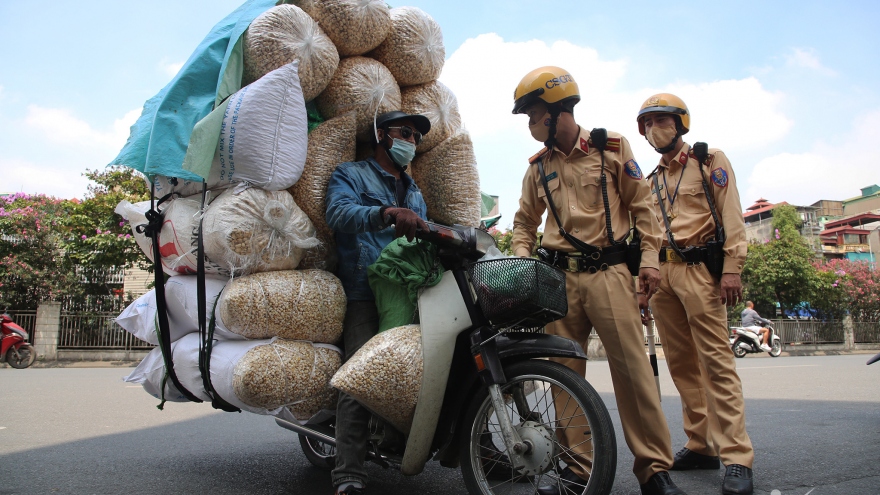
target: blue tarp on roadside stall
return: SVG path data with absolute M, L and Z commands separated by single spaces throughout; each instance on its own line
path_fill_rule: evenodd
M 207 176 L 219 136 L 219 127 L 225 107 L 221 102 L 241 87 L 242 61 L 241 37 L 255 17 L 281 2 L 275 0 L 248 0 L 216 25 L 212 29 L 169 84 L 144 104 L 143 112 L 131 129 L 130 137 L 118 155 L 110 164 L 128 166 L 149 176 L 160 175 L 198 181 Z

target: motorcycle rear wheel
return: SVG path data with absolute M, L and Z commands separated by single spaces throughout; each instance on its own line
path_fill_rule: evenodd
M 736 358 L 741 358 L 745 357 L 748 351 L 747 351 L 739 346 L 740 341 L 735 341 L 732 347 L 733 352 Z
M 559 442 L 557 432 L 569 427 L 572 419 L 580 417 L 586 420 L 588 434 L 583 442 L 592 456 L 592 468 L 582 464 L 581 468 L 590 473 L 585 486 L 579 486 L 573 491 L 564 487 L 563 493 L 576 493 L 584 495 L 604 495 L 610 493 L 616 472 L 617 456 L 616 438 L 610 416 L 600 396 L 585 379 L 561 364 L 540 360 L 528 360 L 506 367 L 505 372 L 508 382 L 500 387 L 507 405 L 505 412 L 524 440 L 529 439 L 545 446 L 533 448 L 531 453 L 526 455 L 529 472 L 517 471 L 509 461 L 488 389 L 482 389 L 476 395 L 464 417 L 461 430 L 460 453 L 462 475 L 469 493 L 473 495 L 533 495 L 538 486 L 557 484 L 562 472 L 563 453 L 569 450 Z M 553 399 L 564 393 L 568 393 L 567 406 L 576 408 L 571 415 L 557 419 Z M 568 457 L 569 462 L 579 462 Z
M 327 470 L 331 470 L 335 468 L 335 461 L 336 447 L 307 437 L 299 433 L 299 441 L 304 454 L 311 464 L 321 469 Z
M 31 346 L 22 346 L 17 350 L 13 347 L 9 348 L 6 354 L 6 362 L 12 367 L 18 369 L 23 369 L 32 365 L 36 358 L 36 353 Z
M 781 355 L 782 349 L 781 340 L 775 339 L 771 344 L 771 351 L 768 353 L 773 357 L 777 357 Z

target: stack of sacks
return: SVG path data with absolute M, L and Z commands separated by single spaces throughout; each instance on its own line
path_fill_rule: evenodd
M 340 339 L 346 300 L 339 281 L 330 272 L 336 265 L 333 233 L 325 221 L 327 183 L 337 164 L 372 155 L 373 119 L 376 114 L 398 109 L 427 116 L 433 128 L 420 145 L 410 171 L 425 196 L 430 220 L 479 226 L 481 199 L 472 143 L 462 126 L 455 95 L 438 81 L 445 58 L 441 29 L 429 15 L 414 6 L 390 9 L 383 0 L 290 0 L 257 16 L 243 37 L 243 88 L 229 98 L 218 147 L 207 184 L 209 205 L 201 211 L 201 184 L 156 177 L 153 181 L 156 198 L 175 193 L 162 207 L 166 217 L 161 237 L 163 268 L 172 278 L 166 286 L 170 299 L 177 296 L 172 281 L 195 271 L 194 232 L 202 219 L 207 275 L 219 279 L 208 288 L 208 318 L 214 321 L 216 342 L 212 358 L 212 380 L 221 398 L 248 411 L 287 415 L 304 420 L 321 408 L 333 408 L 336 394 L 327 381 L 335 371 L 303 373 L 313 365 L 340 366 L 323 351 Z M 185 289 L 186 304 L 168 304 L 175 363 L 180 359 L 179 376 L 193 372 L 193 348 L 198 348 L 196 306 Z M 141 338 L 155 342 L 155 296 L 146 295 L 119 317 Z M 164 368 L 157 348 L 129 378 L 156 394 L 162 391 L 150 377 Z M 280 355 L 290 351 L 292 340 L 307 342 L 315 351 L 297 350 L 300 363 L 292 367 Z M 143 224 L 144 205 L 120 205 L 133 226 Z M 306 103 L 311 103 L 325 120 L 308 134 Z M 180 377 L 184 385 L 201 398 L 204 394 L 200 380 Z M 264 395 L 262 388 L 274 379 L 280 388 Z M 150 257 L 150 240 L 141 235 L 138 242 Z M 285 390 L 287 381 L 297 382 L 298 390 Z M 257 351 L 275 358 L 247 357 Z M 181 395 L 166 387 L 168 399 Z M 396 425 L 408 429 L 406 417 Z M 378 359 L 398 360 L 392 354 Z

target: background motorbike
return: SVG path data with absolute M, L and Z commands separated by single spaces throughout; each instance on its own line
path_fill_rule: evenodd
M 21 369 L 29 367 L 36 360 L 36 352 L 28 341 L 29 335 L 23 328 L 13 322 L 10 316 L 5 313 L 0 316 L 0 362 L 5 361 L 14 368 Z
M 558 484 L 561 493 L 608 494 L 613 484 L 617 462 L 616 439 L 608 411 L 596 390 L 583 378 L 561 364 L 544 359 L 555 357 L 586 359 L 582 346 L 568 339 L 537 332 L 548 322 L 563 317 L 567 311 L 564 273 L 536 259 L 506 258 L 475 262 L 496 244 L 489 233 L 470 227 L 429 224 L 430 230 L 417 235 L 423 241 L 438 244 L 440 261 L 445 270 L 439 285 L 421 290 L 418 301 L 425 368 L 411 430 L 406 436 L 376 417 L 370 424 L 371 436 L 368 459 L 386 467 L 395 466 L 405 475 L 419 474 L 430 457 L 449 468 L 460 467 L 469 494 L 534 494 L 539 485 Z M 298 433 L 305 456 L 316 466 L 327 469 L 334 467 L 335 442 L 334 433 L 335 411 L 323 411 L 304 424 L 276 417 L 278 425 Z M 562 429 L 578 427 L 587 431 L 582 444 L 589 453 L 586 458 L 574 454 L 557 440 Z M 564 466 L 579 463 L 590 475 L 585 486 L 563 483 L 561 475 Z M 565 404 L 564 411 L 556 412 L 554 402 Z
M 730 344 L 735 356 L 740 359 L 749 353 L 759 353 L 766 352 L 759 347 L 762 342 L 761 335 L 742 327 L 731 327 L 732 336 L 730 338 Z M 768 341 L 768 345 L 772 348 L 768 353 L 773 357 L 777 357 L 781 354 L 782 348 L 781 339 L 777 334 L 771 324 L 767 323 L 765 327 L 769 329 L 770 335 Z

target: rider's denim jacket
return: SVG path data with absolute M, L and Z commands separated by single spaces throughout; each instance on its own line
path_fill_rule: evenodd
M 334 230 L 338 257 L 337 275 L 341 281 L 349 301 L 373 300 L 374 296 L 368 282 L 367 267 L 376 261 L 382 249 L 395 238 L 395 230 L 393 226 L 386 225 L 379 212 L 381 206 L 386 205 L 398 208 L 395 190 L 395 178 L 383 169 L 372 157 L 364 161 L 342 163 L 334 171 L 328 184 L 326 202 L 326 220 L 329 227 Z M 404 205 L 418 214 L 422 219 L 426 219 L 427 208 L 420 190 L 410 178 Z

